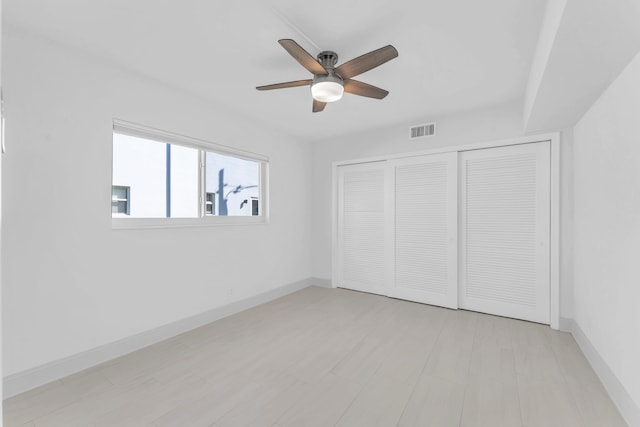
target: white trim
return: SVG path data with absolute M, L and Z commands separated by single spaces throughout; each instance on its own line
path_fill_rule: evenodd
M 269 158 L 263 155 L 212 142 L 146 126 L 139 124 L 119 119 L 113 118 L 113 132 L 146 139 L 150 139 L 155 141 L 174 144 L 213 151 L 220 154 L 238 157 L 248 160 L 268 162 Z
M 331 232 L 332 242 L 332 262 L 331 277 L 332 287 L 337 287 L 338 279 L 338 267 L 339 263 L 338 256 L 338 202 L 338 167 L 334 162 L 332 165 L 332 197 L 331 202 L 332 206 L 331 208 L 332 228 Z
M 555 142 L 559 141 L 559 132 L 541 134 L 487 142 L 470 143 L 443 147 L 424 150 L 369 157 L 333 162 L 334 168 L 338 166 L 361 163 L 366 163 L 418 156 L 450 152 L 456 152 L 513 145 L 524 144 L 547 141 Z
M 313 285 L 315 279 L 309 278 L 285 285 L 257 295 L 183 319 L 108 344 L 24 371 L 4 377 L 3 382 L 4 399 L 8 398 L 100 364 L 129 353 L 178 335 L 223 318 L 240 312 Z
M 268 218 L 265 216 L 230 216 L 226 217 L 214 216 L 207 216 L 199 218 L 111 218 L 112 230 L 150 229 L 180 228 L 218 226 L 241 225 L 243 226 L 254 225 L 268 224 Z
M 564 332 L 569 332 L 569 334 L 572 330 L 573 324 L 573 320 L 574 319 L 561 317 L 559 320 L 559 329 L 557 330 Z
M 550 264 L 549 276 L 550 282 L 550 328 L 557 330 L 560 328 L 560 219 L 560 134 L 556 133 L 551 135 L 550 144 L 551 157 L 550 174 L 550 248 L 549 246 Z
M 571 320 L 571 333 L 594 370 L 600 379 L 612 400 L 620 412 L 622 416 L 630 427 L 640 427 L 640 408 L 634 401 L 618 378 L 607 364 L 582 330 L 577 322 Z
M 395 235 L 396 213 L 395 207 L 396 201 L 396 194 L 395 190 L 396 182 L 396 168 L 388 160 L 385 166 L 384 189 L 384 196 L 383 200 L 384 206 L 384 274 L 384 291 L 386 296 L 394 297 L 393 292 L 395 286 L 396 268 L 396 244 Z
M 455 152 L 539 142 L 550 141 L 551 149 L 551 171 L 550 182 L 551 188 L 550 225 L 551 229 L 550 242 L 550 327 L 557 330 L 560 326 L 560 266 L 559 259 L 560 231 L 560 163 L 559 156 L 560 132 L 526 136 L 489 142 L 470 143 L 418 151 L 332 162 L 332 283 L 337 283 L 338 247 L 337 204 L 338 197 L 337 184 L 337 172 L 339 166 L 362 163 L 377 162 L 410 157 L 449 152 Z
M 315 286 L 326 288 L 330 289 L 335 287 L 330 279 L 325 279 L 313 277 L 311 279 L 312 284 Z

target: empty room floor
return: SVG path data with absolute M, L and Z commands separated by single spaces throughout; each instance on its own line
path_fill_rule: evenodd
M 626 426 L 571 335 L 551 330 L 548 326 L 461 310 L 457 311 L 345 290 L 310 287 L 15 397 L 4 401 L 4 427 L 76 426 L 275 427 L 327 427 L 460 426 L 515 427 Z

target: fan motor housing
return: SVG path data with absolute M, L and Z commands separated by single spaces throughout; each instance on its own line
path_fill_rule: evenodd
M 338 56 L 335 52 L 329 51 L 323 51 L 318 54 L 317 59 L 320 64 L 325 68 L 329 70 L 334 68 L 338 60 Z

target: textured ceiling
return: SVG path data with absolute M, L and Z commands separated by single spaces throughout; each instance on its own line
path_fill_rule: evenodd
M 321 3 L 286 0 L 219 2 L 200 0 L 56 0 L 5 0 L 3 13 L 5 22 L 86 51 L 136 72 L 205 98 L 216 104 L 300 138 L 312 140 L 410 121 L 418 123 L 447 114 L 522 101 L 546 2 L 538 0 L 411 0 L 325 1 Z M 390 43 L 399 50 L 399 57 L 358 77 L 362 81 L 387 89 L 391 94 L 381 101 L 346 94 L 341 101 L 328 105 L 324 112 L 312 114 L 309 88 L 303 87 L 263 92 L 256 91 L 254 86 L 312 77 L 276 41 L 281 38 L 293 38 L 314 56 L 321 50 L 333 50 L 339 54 L 339 64 Z

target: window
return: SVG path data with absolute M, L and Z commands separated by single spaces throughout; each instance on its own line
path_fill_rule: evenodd
M 215 215 L 215 193 L 206 192 L 205 209 L 205 215 Z
M 263 156 L 211 143 L 148 128 L 122 121 L 114 121 L 112 177 L 112 216 L 115 228 L 135 226 L 197 225 L 201 224 L 261 222 L 266 221 L 266 177 L 268 160 Z M 130 203 L 133 195 L 136 203 Z
M 129 215 L 130 213 L 129 205 L 130 201 L 130 187 L 126 186 L 120 186 L 112 185 L 112 215 L 120 214 Z

